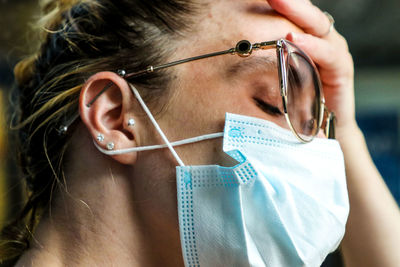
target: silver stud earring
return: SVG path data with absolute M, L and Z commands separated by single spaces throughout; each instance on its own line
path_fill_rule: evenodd
M 128 126 L 134 126 L 135 124 L 135 120 L 132 118 L 131 117 L 128 121 Z
M 103 134 L 99 134 L 97 135 L 97 139 L 99 142 L 103 142 L 104 140 L 104 135 Z
M 115 146 L 113 142 L 109 142 L 108 144 L 107 142 L 107 149 L 109 150 L 113 150 Z

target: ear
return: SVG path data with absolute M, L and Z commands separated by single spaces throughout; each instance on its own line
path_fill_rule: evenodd
M 138 142 L 138 127 L 139 127 L 133 111 L 133 105 L 134 99 L 130 88 L 127 82 L 121 77 L 115 73 L 111 72 L 100 72 L 90 77 L 84 85 L 81 91 L 79 103 L 80 114 L 83 122 L 86 126 L 94 140 L 101 148 L 108 149 L 107 146 L 113 144 L 113 150 L 118 149 L 136 147 Z M 132 152 L 126 154 L 110 156 L 122 164 L 135 164 L 137 157 L 137 152 Z M 136 122 L 133 126 L 128 121 L 133 119 Z M 105 87 L 109 88 L 100 94 L 99 94 Z

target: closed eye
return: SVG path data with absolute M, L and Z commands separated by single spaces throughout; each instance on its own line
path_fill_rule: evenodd
M 283 115 L 283 114 L 279 108 L 261 100 L 262 99 L 254 98 L 256 105 L 265 112 L 271 115 L 278 116 Z

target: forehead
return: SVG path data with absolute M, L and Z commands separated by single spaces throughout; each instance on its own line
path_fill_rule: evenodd
M 274 40 L 285 37 L 288 32 L 295 31 L 300 31 L 300 29 L 283 17 L 278 14 L 271 8 L 266 0 L 216 0 L 209 2 L 204 13 L 200 17 L 196 26 L 197 30 L 192 39 L 195 41 L 195 44 L 201 46 L 199 48 L 208 46 L 210 48 L 215 45 L 214 49 L 223 49 L 235 45 L 237 41 L 244 39 L 255 42 Z
M 169 60 L 170 61 L 197 56 L 213 52 L 225 50 L 233 47 L 241 40 L 248 40 L 252 43 L 275 40 L 285 37 L 291 31 L 302 31 L 289 21 L 272 10 L 267 1 L 261 0 L 213 0 L 215 1 L 206 0 L 209 1 L 201 15 L 198 17 L 192 33 L 179 41 L 179 47 Z M 207 80 L 210 87 L 212 82 L 223 80 L 226 84 L 226 79 L 230 73 L 238 72 L 236 66 L 258 66 L 252 61 L 257 60 L 256 56 L 252 56 L 246 60 L 237 56 L 232 56 L 228 55 L 209 58 L 177 66 L 174 70 L 178 71 L 177 76 L 182 84 L 200 85 L 204 86 L 203 81 Z M 276 56 L 275 49 L 268 49 L 262 54 L 269 57 L 268 61 L 273 63 L 268 65 L 276 66 Z M 200 93 L 205 90 L 199 90 Z

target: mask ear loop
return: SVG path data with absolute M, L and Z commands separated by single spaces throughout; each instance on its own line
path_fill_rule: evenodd
M 95 140 L 93 140 L 93 142 L 97 149 L 104 154 L 109 155 L 118 155 L 127 153 L 145 151 L 165 148 L 169 147 L 166 144 L 137 147 L 128 148 L 124 149 L 110 150 L 103 149 L 102 147 L 97 144 Z M 202 141 L 207 140 L 223 137 L 224 133 L 223 132 L 219 132 L 219 133 L 208 134 L 182 140 L 169 143 L 174 147 L 189 144 Z
M 163 132 L 156 121 L 145 103 L 137 90 L 130 82 L 129 85 L 133 93 L 146 113 L 154 126 L 160 135 L 172 154 L 177 161 L 180 166 L 185 166 L 183 162 L 180 158 Z

